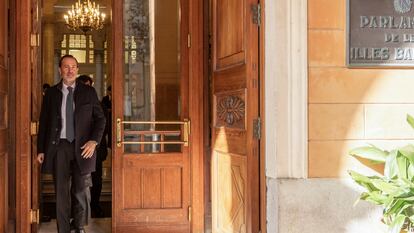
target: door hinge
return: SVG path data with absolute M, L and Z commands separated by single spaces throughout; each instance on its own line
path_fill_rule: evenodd
M 191 222 L 192 216 L 192 208 L 190 205 L 188 208 L 188 221 Z
M 253 23 L 259 26 L 261 25 L 261 7 L 260 3 L 256 3 L 258 4 L 254 4 L 251 6 L 253 21 Z
M 262 139 L 261 138 L 261 121 L 260 117 L 258 118 L 253 120 L 253 137 L 258 140 Z
M 187 44 L 188 48 L 191 48 L 191 34 L 188 34 L 187 37 Z
M 40 224 L 40 213 L 39 209 L 31 209 L 30 212 L 30 223 L 33 224 L 33 223 Z
M 38 130 L 39 122 L 37 121 L 32 121 L 30 124 L 30 135 L 33 136 L 38 134 Z
M 36 33 L 31 33 L 30 36 L 30 45 L 33 47 L 38 47 L 40 44 L 40 34 Z

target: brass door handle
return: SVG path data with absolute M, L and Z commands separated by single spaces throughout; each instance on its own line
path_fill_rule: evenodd
M 189 139 L 190 131 L 191 127 L 190 122 L 188 119 L 184 119 L 184 121 L 123 121 L 119 118 L 117 118 L 116 134 L 117 142 L 117 147 L 121 147 L 123 143 L 124 144 L 182 144 L 182 145 L 187 147 L 189 144 Z M 183 140 L 181 141 L 123 141 L 122 138 L 122 125 L 124 124 L 156 124 L 183 125 Z

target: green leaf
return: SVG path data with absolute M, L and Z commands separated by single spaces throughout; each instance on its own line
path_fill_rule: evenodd
M 360 147 L 353 149 L 349 152 L 350 155 L 362 158 L 368 159 L 372 161 L 384 163 L 385 162 L 388 155 L 388 152 L 380 149 L 374 146 L 367 146 L 363 147 Z
M 402 228 L 406 218 L 407 217 L 399 213 L 393 220 L 389 227 L 388 232 L 389 233 L 400 233 L 401 229 Z
M 402 187 L 400 188 L 403 188 L 408 190 L 414 188 L 414 184 L 410 181 L 409 180 L 404 178 L 399 178 L 401 179 L 396 179 L 398 180 L 392 181 L 397 185 Z M 407 195 L 413 196 L 412 193 L 408 193 Z
M 354 171 L 348 171 L 349 174 L 354 181 L 363 187 L 365 187 L 369 192 L 373 191 L 377 191 L 380 189 L 378 189 L 372 184 L 372 180 L 375 179 L 380 179 L 380 177 L 372 176 L 374 177 L 368 177 Z
M 389 154 L 386 159 L 384 170 L 384 176 L 388 178 L 388 179 L 392 179 L 397 176 L 398 172 L 398 165 L 396 160 L 398 153 L 398 151 L 394 150 L 392 150 Z
M 411 164 L 411 162 L 407 170 L 407 177 L 409 181 L 413 181 L 414 175 L 414 164 Z
M 387 194 L 391 195 L 395 197 L 396 196 L 402 195 L 404 193 L 409 191 L 409 189 L 404 189 L 392 183 L 389 183 L 385 181 L 378 179 L 373 179 L 372 182 L 373 185 L 381 191 Z
M 401 179 L 408 179 L 407 170 L 408 170 L 408 166 L 409 162 L 407 158 L 403 156 L 397 156 L 398 175 L 398 177 Z M 401 153 L 398 154 L 401 155 Z
M 411 163 L 414 163 L 414 146 L 410 144 L 408 145 L 407 145 L 403 147 L 398 149 L 399 152 L 408 159 L 409 159 Z
M 363 200 L 370 202 L 377 205 L 382 205 L 386 204 L 389 200 L 388 196 L 384 195 L 379 191 L 374 191 L 372 192 L 365 192 L 361 194 L 360 199 Z
M 395 199 L 392 205 L 387 209 L 386 209 L 384 214 L 387 215 L 396 215 L 403 214 L 403 211 L 408 208 L 412 206 L 412 204 L 411 203 L 406 201 L 402 199 Z
M 414 119 L 411 115 L 407 114 L 407 119 L 406 119 L 410 126 L 414 129 Z

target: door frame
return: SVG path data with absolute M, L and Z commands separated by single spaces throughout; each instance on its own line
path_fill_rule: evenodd
M 265 12 L 265 6 L 266 0 L 259 0 L 260 8 L 261 21 L 259 31 L 259 78 L 259 114 L 261 121 L 261 138 L 259 142 L 259 168 L 260 190 L 259 196 L 260 198 L 259 208 L 260 218 L 259 218 L 261 233 L 267 233 L 267 192 L 266 173 L 265 175 L 266 167 L 266 153 L 265 148 L 266 142 L 265 127 L 266 123 L 265 114 L 265 25 L 265 21 L 266 17 Z

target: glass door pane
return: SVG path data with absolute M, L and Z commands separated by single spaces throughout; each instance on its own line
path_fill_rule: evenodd
M 158 122 L 165 121 L 181 121 L 181 98 L 180 45 L 180 15 L 179 0 L 170 0 L 166 1 L 156 0 L 125 0 L 124 5 L 124 59 L 125 63 L 124 72 L 124 122 L 124 141 L 143 141 L 147 142 L 160 141 L 180 141 L 182 137 L 182 126 L 178 124 L 163 124 Z M 181 151 L 181 144 L 126 144 L 124 148 L 126 153 L 143 153 L 176 152 Z

